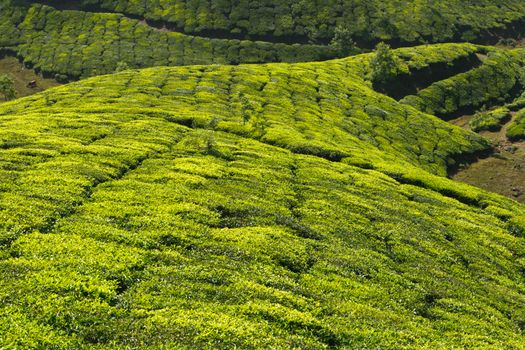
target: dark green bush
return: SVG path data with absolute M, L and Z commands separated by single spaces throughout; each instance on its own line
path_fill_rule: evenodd
M 507 137 L 511 140 L 518 140 L 525 139 L 525 109 L 523 109 L 518 112 L 515 118 L 511 124 L 509 126 L 506 133 Z
M 429 87 L 419 91 L 417 95 L 405 97 L 402 101 L 428 113 L 446 117 L 472 112 L 483 105 L 499 105 L 516 97 L 523 85 L 522 78 L 522 72 L 525 65 L 525 51 L 519 50 L 493 52 L 482 65 L 465 73 L 459 74 L 448 79 L 436 82 Z
M 493 110 L 476 113 L 476 114 L 469 123 L 470 128 L 474 131 L 478 132 L 487 130 L 488 131 L 497 131 L 501 129 L 503 123 L 511 119 L 511 115 L 509 109 L 503 107 L 501 108 L 497 108 Z

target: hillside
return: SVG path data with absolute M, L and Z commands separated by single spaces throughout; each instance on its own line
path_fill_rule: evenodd
M 119 64 L 134 68 L 204 64 L 223 64 L 321 61 L 363 52 L 372 49 L 379 41 L 385 41 L 397 47 L 429 43 L 454 42 L 471 42 L 482 44 L 509 43 L 513 45 L 518 44 L 524 34 L 525 5 L 519 0 L 485 0 L 467 4 L 457 0 L 437 1 L 361 1 L 355 0 L 303 1 L 234 1 L 172 0 L 118 1 L 92 0 L 58 1 L 0 0 L 0 53 L 8 53 L 19 58 L 28 67 L 48 78 L 57 78 L 60 82 L 115 72 Z
M 131 68 L 201 64 L 223 64 L 313 61 L 336 57 L 334 49 L 328 46 L 304 44 L 294 44 L 194 36 L 179 32 L 151 26 L 144 21 L 126 17 L 121 14 L 99 13 L 71 10 L 61 10 L 37 3 L 33 4 L 14 0 L 0 0 L 0 48 L 20 58 L 29 67 L 34 68 L 46 76 L 52 77 L 58 74 L 61 80 L 82 78 L 114 72 L 119 63 L 124 63 Z
M 0 105 L 1 164 L 0 223 L 0 347 L 19 349 L 108 349 L 227 348 L 324 349 L 447 349 L 454 348 L 523 349 L 525 322 L 525 207 L 511 199 L 445 178 L 448 168 L 462 159 L 491 151 L 488 140 L 375 91 L 367 79 L 371 53 L 326 62 L 227 66 L 156 67 L 91 78 Z M 413 82 L 406 95 L 420 97 L 437 82 L 485 71 L 487 48 L 466 44 L 446 44 L 397 50 L 405 69 L 398 78 Z M 521 66 L 521 53 L 493 49 L 491 56 Z
M 328 43 L 333 37 L 336 26 L 344 24 L 358 43 L 367 46 L 380 40 L 397 42 L 407 44 L 432 42 L 482 40 L 497 39 L 497 35 L 524 35 L 522 27 L 525 17 L 525 4 L 518 0 L 484 0 L 473 2 L 467 2 L 458 0 L 436 1 L 428 0 L 408 1 L 387 1 L 373 0 L 364 2 L 356 0 L 298 1 L 287 0 L 271 1 L 245 1 L 169 0 L 165 1 L 151 0 L 140 1 L 122 0 L 118 1 L 102 0 L 79 0 L 71 2 L 87 10 L 93 9 L 119 12 L 144 18 L 153 21 L 168 23 L 187 33 L 235 35 L 245 38 L 253 37 L 274 40 L 293 40 L 307 42 Z M 58 4 L 62 2 L 52 0 L 47 3 Z

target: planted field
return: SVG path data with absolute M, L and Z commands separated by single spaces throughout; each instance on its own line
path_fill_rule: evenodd
M 521 49 L 507 51 L 497 50 L 489 52 L 488 56 L 480 66 L 467 72 L 439 81 L 420 91 L 415 95 L 405 97 L 402 101 L 428 113 L 438 115 L 448 119 L 473 112 L 483 106 L 501 105 L 511 101 L 523 91 L 524 84 L 523 75 L 525 63 L 525 51 Z
M 0 346 L 20 349 L 257 348 L 289 349 L 370 348 L 428 349 L 458 347 L 523 349 L 525 316 L 524 263 L 525 206 L 508 199 L 443 177 L 453 158 L 486 150 L 490 145 L 484 139 L 374 91 L 366 79 L 370 55 L 318 63 L 154 68 L 92 78 L 0 105 L 0 209 Z M 409 71 L 431 65 L 439 55 L 463 55 L 476 48 L 444 45 L 436 47 L 437 56 L 425 55 L 429 47 L 404 50 L 403 61 Z
M 0 104 L 0 349 L 525 349 L 525 206 L 510 198 L 525 202 L 525 49 L 519 48 L 525 21 L 525 6 L 521 0 L 439 1 L 367 1 L 345 0 L 307 1 L 104 0 L 46 1 L 0 0 L 0 53 L 11 55 L 0 60 L 0 73 L 11 73 L 20 96 L 56 85 L 50 79 L 78 81 Z M 455 42 L 393 49 L 382 42 L 373 53 L 356 54 L 373 48 L 381 40 L 395 47 L 420 43 Z M 9 97 L 10 79 L 2 79 L 0 94 Z
M 483 43 L 515 41 L 524 34 L 521 29 L 525 13 L 525 7 L 519 0 L 505 1 L 486 0 L 467 6 L 458 1 L 450 1 L 446 4 L 426 1 L 420 2 L 388 4 L 375 1 L 331 1 L 316 3 L 311 1 L 221 2 L 193 1 L 108 1 L 86 0 L 69 2 L 0 0 L 0 47 L 12 50 L 30 66 L 50 77 L 60 74 L 59 80 L 83 78 L 96 75 L 111 73 L 122 63 L 132 68 L 202 64 L 223 64 L 319 61 L 361 52 L 372 48 L 380 41 L 386 41 L 395 46 L 406 44 L 469 41 Z M 475 62 L 458 60 L 455 64 L 458 70 Z

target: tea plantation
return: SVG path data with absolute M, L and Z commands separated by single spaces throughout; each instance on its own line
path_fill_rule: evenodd
M 396 47 L 416 44 L 446 42 L 474 42 L 479 44 L 516 43 L 524 36 L 525 6 L 521 0 L 485 0 L 467 4 L 459 0 L 435 1 L 430 0 L 385 2 L 377 0 L 277 1 L 133 0 L 90 0 L 58 1 L 0 0 L 0 56 L 6 54 L 15 55 L 28 66 L 48 77 L 56 77 L 60 82 L 115 72 L 119 64 L 133 68 L 203 64 L 224 64 L 321 61 L 358 53 L 372 49 L 379 41 L 386 41 Z
M 119 14 L 95 13 L 76 11 L 60 11 L 48 6 L 39 4 L 29 5 L 19 5 L 15 0 L 0 0 L 0 49 L 19 56 L 26 64 L 47 76 L 59 75 L 64 80 L 114 72 L 120 62 L 124 63 L 132 67 L 170 66 L 200 64 L 222 64 L 312 61 L 334 58 L 337 54 L 332 47 L 318 45 L 274 43 L 259 41 L 197 37 L 177 32 L 171 32 L 154 28 L 138 20 L 125 17 Z
M 379 40 L 389 40 L 408 43 L 440 42 L 454 40 L 466 41 L 487 38 L 499 32 L 519 32 L 525 16 L 525 4 L 519 0 L 484 0 L 473 2 L 468 2 L 457 0 L 435 1 L 431 0 L 407 1 L 353 0 L 298 1 L 288 0 L 272 1 L 194 0 L 118 0 L 81 0 L 74 2 L 86 9 L 109 10 L 144 17 L 151 20 L 168 22 L 188 33 L 219 33 L 234 35 L 269 37 L 275 40 L 296 40 L 320 42 L 329 42 L 333 37 L 336 26 L 342 25 L 348 28 L 355 41 L 362 43 Z M 61 2 L 50 0 L 52 4 Z
M 489 151 L 491 146 L 486 139 L 375 91 L 369 77 L 372 53 L 318 63 L 157 67 L 90 78 L 0 105 L 0 348 L 11 349 L 507 349 L 525 349 L 525 206 L 508 198 L 445 178 L 448 168 L 460 158 Z M 494 70 L 494 77 L 507 76 L 503 67 L 522 65 L 522 52 L 491 49 L 491 58 L 475 61 L 487 53 L 487 48 L 466 44 L 447 44 L 398 49 L 400 79 L 411 79 L 419 102 L 436 83 L 428 78 L 446 81 L 460 75 Z M 446 62 L 470 62 L 471 66 L 450 65 L 450 70 L 436 69 Z

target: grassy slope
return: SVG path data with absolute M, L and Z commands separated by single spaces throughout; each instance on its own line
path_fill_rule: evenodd
M 518 95 L 523 86 L 523 71 L 525 64 L 525 50 L 521 49 L 507 50 L 491 50 L 482 65 L 465 73 L 459 74 L 447 79 L 439 81 L 411 96 L 407 96 L 402 102 L 412 105 L 420 110 L 445 117 L 456 116 L 466 112 L 471 112 L 483 106 L 500 105 L 510 101 Z
M 372 91 L 362 78 L 368 55 L 316 64 L 155 68 L 94 78 L 0 105 L 1 176 L 0 345 L 10 348 L 286 348 L 389 348 L 408 349 L 466 347 L 522 349 L 524 341 L 525 207 L 510 200 L 433 174 L 443 174 L 450 155 L 486 148 L 481 138 Z M 422 64 L 431 48 L 411 49 Z
M 525 152 L 523 140 L 525 136 L 524 110 L 525 84 L 524 76 L 525 68 L 525 51 L 521 49 L 505 50 L 483 47 L 478 47 L 477 55 L 481 58 L 482 64 L 461 73 L 446 77 L 436 77 L 432 83 L 404 97 L 401 102 L 411 105 L 425 112 L 435 114 L 445 119 L 453 118 L 452 122 L 468 130 L 478 131 L 492 143 L 495 151 L 487 157 L 479 160 L 473 164 L 470 158 L 453 174 L 453 178 L 488 190 L 508 196 L 522 202 L 525 201 L 525 189 L 523 185 L 525 164 L 523 156 Z

